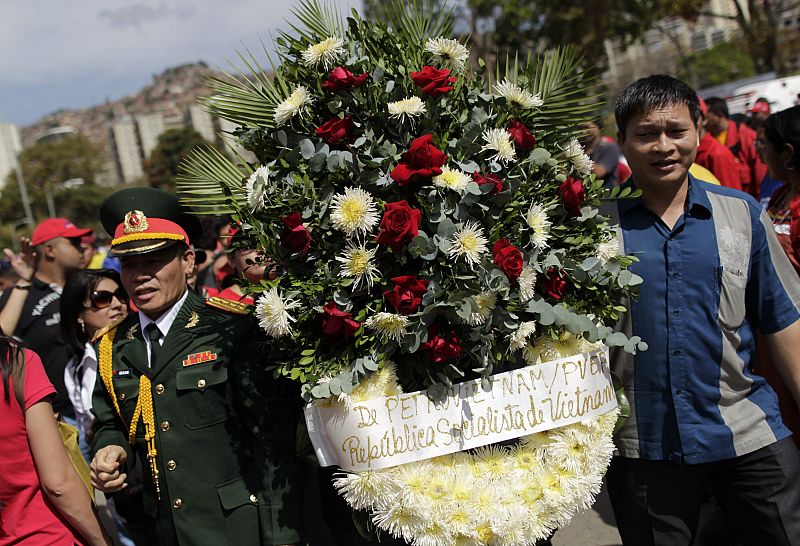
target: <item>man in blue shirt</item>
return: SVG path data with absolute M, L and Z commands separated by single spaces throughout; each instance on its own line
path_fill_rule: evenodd
M 626 253 L 636 254 L 640 260 L 630 268 L 645 280 L 621 327 L 627 335 L 639 335 L 650 347 L 636 356 L 620 352 L 612 355 L 614 371 L 621 377 L 632 406 L 630 418 L 614 439 L 618 452 L 607 475 L 608 485 L 621 537 L 626 545 L 690 545 L 694 540 L 703 490 L 710 488 L 748 545 L 800 545 L 800 457 L 779 414 L 776 396 L 763 378 L 751 372 L 756 330 L 763 332 L 776 364 L 798 402 L 800 390 L 800 281 L 779 245 L 770 222 L 755 199 L 741 192 L 699 181 L 687 173 L 698 148 L 699 101 L 693 89 L 670 76 L 653 76 L 636 81 L 619 95 L 615 112 L 621 145 L 633 174 L 628 184 L 643 191 L 641 197 L 613 202 L 606 212 L 617 226 L 618 238 Z

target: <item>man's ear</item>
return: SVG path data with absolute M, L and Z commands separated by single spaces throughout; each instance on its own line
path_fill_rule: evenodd
M 794 146 L 789 143 L 785 143 L 780 153 L 780 157 L 784 164 L 787 169 L 792 170 L 800 167 L 800 165 L 797 165 L 795 161 L 795 153 Z
M 184 268 L 185 275 L 191 275 L 194 273 L 195 261 L 195 252 L 191 249 L 187 249 L 182 256 L 182 260 Z
M 41 251 L 41 256 L 45 259 L 53 259 L 56 253 L 54 239 L 49 241 L 48 241 L 39 246 L 39 248 Z

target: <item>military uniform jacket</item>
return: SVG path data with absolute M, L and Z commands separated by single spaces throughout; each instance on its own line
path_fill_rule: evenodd
M 301 474 L 293 448 L 301 400 L 264 370 L 268 362 L 254 318 L 213 308 L 190 291 L 161 346 L 155 362 L 148 366 L 147 349 L 136 314 L 132 314 L 100 340 L 97 359 L 102 358 L 103 338 L 111 349 L 111 381 L 121 417 L 103 380 L 98 376 L 93 401 L 96 416 L 93 451 L 108 445 L 121 445 L 128 453 L 128 465 L 134 463 L 137 452 L 145 476 L 144 509 L 154 520 L 159 545 L 232 545 L 283 544 L 297 542 L 302 484 L 296 483 Z M 138 399 L 141 375 L 149 377 L 154 413 L 159 491 L 157 495 L 148 461 L 144 425 L 139 418 L 134 447 L 127 440 Z

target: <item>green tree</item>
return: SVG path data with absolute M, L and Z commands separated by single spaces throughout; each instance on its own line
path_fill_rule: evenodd
M 197 146 L 210 144 L 197 132 L 192 128 L 169 129 L 159 136 L 157 144 L 145 162 L 144 168 L 149 185 L 169 191 L 174 191 L 176 179 L 181 161 Z
M 692 53 L 682 62 L 678 72 L 678 76 L 688 81 L 692 81 L 693 85 L 699 89 L 705 88 L 756 75 L 755 70 L 749 56 L 740 41 L 733 41 L 720 44 L 708 50 Z
M 95 177 L 102 163 L 102 152 L 99 147 L 80 134 L 55 140 L 41 141 L 23 150 L 19 156 L 19 160 L 31 203 L 32 212 L 36 221 L 49 216 L 48 205 L 48 194 L 55 202 L 61 194 L 70 190 L 63 188 L 63 182 L 73 179 L 83 179 L 85 186 L 95 186 Z M 6 180 L 0 195 L 0 218 L 5 223 L 17 222 L 24 214 L 16 176 L 12 171 Z

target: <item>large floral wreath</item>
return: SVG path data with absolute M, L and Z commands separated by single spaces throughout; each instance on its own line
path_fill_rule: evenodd
M 601 200 L 625 196 L 603 188 L 577 138 L 576 127 L 597 109 L 596 97 L 570 49 L 549 53 L 536 62 L 507 59 L 502 75 L 469 70 L 470 51 L 452 36 L 451 19 L 400 5 L 388 22 L 368 22 L 354 14 L 344 23 L 333 10 L 308 0 L 295 11 L 298 22 L 277 37 L 278 54 L 270 77 L 250 53 L 241 55 L 247 74 L 211 79 L 212 95 L 203 100 L 210 112 L 239 124 L 235 143 L 256 155 L 257 163 L 231 162 L 213 149 L 193 153 L 178 184 L 185 201 L 204 213 L 233 213 L 254 245 L 286 272 L 277 280 L 248 286 L 256 298 L 255 314 L 274 344 L 270 359 L 276 373 L 300 382 L 307 401 L 328 406 L 422 389 L 436 401 L 456 382 L 480 377 L 488 390 L 492 374 L 520 365 L 534 366 L 604 344 L 632 351 L 645 347 L 638 338 L 629 339 L 610 328 L 625 310 L 620 304 L 640 280 L 627 269 L 634 259 L 622 254 L 607 220 L 597 212 Z M 491 446 L 382 470 L 344 473 L 335 484 L 353 508 L 368 510 L 376 527 L 417 544 L 532 544 L 591 504 L 610 456 L 616 411 L 576 424 L 525 437 L 510 446 Z

